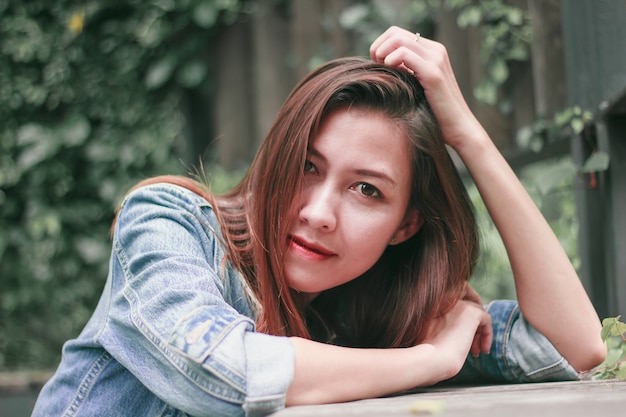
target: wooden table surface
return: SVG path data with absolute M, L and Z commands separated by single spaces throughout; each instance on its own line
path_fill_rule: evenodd
M 328 405 L 291 407 L 271 415 L 273 417 L 336 417 L 357 416 L 362 417 L 385 416 L 426 416 L 430 415 L 440 417 L 518 417 L 550 416 L 559 417 L 603 417 L 626 416 L 626 381 L 579 381 L 568 382 L 462 387 L 433 388 L 397 396 Z

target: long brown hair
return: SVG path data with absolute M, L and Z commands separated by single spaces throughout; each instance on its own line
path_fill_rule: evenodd
M 447 152 L 438 126 L 418 81 L 408 72 L 359 58 L 343 58 L 329 62 L 306 76 L 293 90 L 283 105 L 244 179 L 228 193 L 218 197 L 211 195 L 205 187 L 190 179 L 175 177 L 159 177 L 142 182 L 138 186 L 161 181 L 174 182 L 202 195 L 211 202 L 221 223 L 229 260 L 244 276 L 261 306 L 257 311 L 257 330 L 268 334 L 309 337 L 351 346 L 397 347 L 414 345 L 422 340 L 428 319 L 444 312 L 461 294 L 465 282 L 470 276 L 477 257 L 477 231 L 473 211 L 463 184 Z M 410 205 L 418 210 L 425 223 L 417 234 L 402 244 L 388 247 L 378 262 L 364 275 L 341 286 L 324 292 L 308 305 L 302 295 L 288 288 L 282 267 L 289 229 L 297 215 L 293 202 L 300 192 L 308 146 L 326 116 L 336 109 L 351 106 L 379 111 L 400 124 L 410 141 L 413 152 L 413 183 Z

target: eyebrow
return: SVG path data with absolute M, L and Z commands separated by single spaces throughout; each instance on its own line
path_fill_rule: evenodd
M 356 173 L 360 175 L 376 178 L 382 180 L 395 187 L 396 186 L 396 182 L 391 178 L 385 174 L 381 172 L 368 170 L 357 170 Z
M 395 181 L 390 177 L 384 173 L 379 171 L 375 171 L 366 169 L 358 169 L 354 171 L 356 174 L 368 177 L 375 178 L 382 180 L 386 182 L 395 187 L 397 185 Z M 316 150 L 310 147 L 309 146 L 308 152 L 313 156 L 321 160 L 325 163 L 328 161 L 326 157 L 321 154 Z

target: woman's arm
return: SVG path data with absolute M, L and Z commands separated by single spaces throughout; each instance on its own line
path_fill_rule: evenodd
M 412 71 L 424 87 L 428 101 L 438 120 L 445 140 L 461 157 L 473 178 L 504 242 L 513 270 L 518 299 L 523 314 L 534 327 L 546 336 L 576 370 L 587 370 L 600 363 L 605 357 L 606 349 L 600 338 L 600 321 L 574 269 L 553 232 L 507 163 L 469 109 L 455 80 L 445 48 L 439 43 L 423 38 L 416 39 L 415 35 L 397 27 L 389 29 L 373 43 L 370 52 L 374 60 L 395 66 L 403 66 Z
M 94 338 L 121 364 L 152 392 L 171 406 L 194 416 L 242 415 L 244 409 L 251 414 L 274 411 L 283 408 L 287 388 L 293 377 L 294 349 L 289 339 L 255 332 L 253 320 L 227 301 L 238 296 L 234 289 L 237 285 L 237 277 L 223 274 L 229 270 L 223 268 L 224 250 L 215 231 L 220 228 L 208 202 L 186 189 L 172 184 L 153 184 L 135 190 L 127 196 L 120 210 L 114 234 L 111 268 L 105 292 L 106 316 L 101 316 L 101 328 Z
M 585 371 L 597 365 L 604 359 L 606 348 L 600 338 L 600 321 L 575 271 L 557 238 L 544 218 L 498 150 L 486 136 L 477 136 L 474 143 L 455 148 L 465 163 L 476 184 L 505 245 L 514 276 L 517 296 L 521 311 L 529 322 L 550 340 L 557 349 L 577 371 Z
M 295 365 L 294 378 L 287 392 L 287 405 L 315 404 L 341 402 L 376 397 L 406 390 L 419 386 L 431 385 L 450 378 L 460 371 L 470 350 L 475 348 L 487 352 L 491 343 L 491 318 L 475 301 L 461 300 L 443 317 L 431 324 L 430 334 L 422 344 L 409 348 L 387 349 L 360 349 L 340 347 L 298 338 L 291 338 L 295 349 Z M 476 333 L 482 336 L 481 345 L 472 347 Z

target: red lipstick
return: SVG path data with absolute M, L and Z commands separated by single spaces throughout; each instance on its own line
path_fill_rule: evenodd
M 306 241 L 302 238 L 296 236 L 290 235 L 289 238 L 289 249 L 295 253 L 303 257 L 314 260 L 324 260 L 335 255 L 334 253 L 321 246 L 311 242 Z

